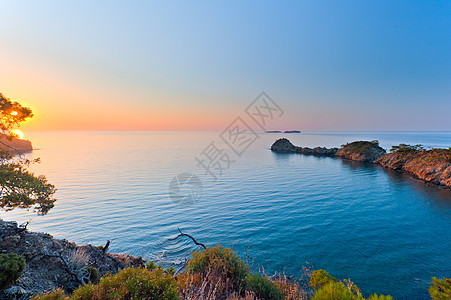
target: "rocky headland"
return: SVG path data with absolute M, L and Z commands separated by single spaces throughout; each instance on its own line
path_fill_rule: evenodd
M 282 153 L 295 153 L 311 155 L 336 157 L 356 161 L 367 162 L 381 165 L 383 167 L 392 169 L 408 173 L 416 178 L 432 184 L 447 188 L 451 188 L 451 149 L 435 149 L 427 150 L 418 145 L 412 146 L 402 144 L 392 148 L 392 152 L 388 153 L 379 145 L 378 141 L 358 141 L 342 145 L 341 148 L 330 148 L 318 147 L 312 148 L 295 146 L 287 138 L 277 139 L 271 147 L 271 151 Z
M 114 274 L 126 267 L 144 267 L 144 260 L 139 257 L 109 253 L 100 247 L 89 245 L 80 246 L 63 239 L 55 239 L 50 234 L 30 232 L 24 226 L 20 226 L 15 222 L 8 222 L 0 219 L 0 253 L 14 253 L 23 257 L 26 263 L 22 273 L 15 283 L 0 290 L 0 299 L 28 299 L 33 296 L 60 288 L 69 293 L 73 291 L 84 282 L 91 281 L 108 273 Z
M 13 154 L 17 154 L 15 152 L 25 153 L 30 152 L 33 150 L 32 143 L 28 140 L 24 140 L 9 136 L 4 134 L 0 134 L 0 149 L 3 149 L 12 152 Z

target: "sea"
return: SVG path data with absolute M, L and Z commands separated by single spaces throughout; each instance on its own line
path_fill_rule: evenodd
M 25 131 L 26 137 L 31 140 L 35 149 L 27 158 L 40 158 L 41 163 L 32 165 L 31 170 L 37 175 L 44 175 L 57 189 L 55 206 L 47 215 L 41 216 L 23 209 L 0 213 L 0 218 L 21 223 L 29 221 L 28 230 L 43 232 L 81 244 L 104 245 L 110 239 L 110 251 L 140 256 L 164 266 L 178 268 L 190 257 L 190 253 L 200 249 L 187 237 L 174 239 L 181 230 L 207 246 L 223 245 L 231 248 L 257 272 L 264 271 L 267 275 L 282 274 L 304 280 L 309 270 L 324 269 L 337 278 L 349 279 L 360 288 L 364 296 L 374 293 L 390 294 L 397 299 L 429 299 L 427 291 L 433 277 L 451 277 L 451 190 L 428 185 L 404 173 L 386 169 L 376 165 L 325 157 L 273 153 L 268 149 L 277 138 L 287 137 L 294 145 L 312 147 L 318 146 L 335 147 L 357 140 L 378 140 L 386 150 L 401 143 L 421 144 L 425 147 L 451 147 L 451 132 L 303 132 L 299 134 L 267 133 L 250 134 L 238 144 L 223 132 L 145 131 Z

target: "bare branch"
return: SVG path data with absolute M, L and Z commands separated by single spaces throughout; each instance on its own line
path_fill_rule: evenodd
M 174 238 L 168 239 L 168 241 L 173 241 L 179 238 L 180 237 L 181 237 L 185 236 L 189 238 L 197 245 L 203 247 L 203 249 L 206 249 L 206 246 L 203 244 L 196 241 L 191 235 L 183 233 L 179 228 L 178 229 L 180 233 L 179 235 L 178 235 Z

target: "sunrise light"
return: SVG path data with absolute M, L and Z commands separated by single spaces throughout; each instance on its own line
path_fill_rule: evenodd
M 11 132 L 13 136 L 19 139 L 24 139 L 24 133 L 18 129 L 14 129 L 16 130 L 12 130 Z

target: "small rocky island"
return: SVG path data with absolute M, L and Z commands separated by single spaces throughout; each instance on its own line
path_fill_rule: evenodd
M 271 147 L 271 151 L 282 153 L 297 153 L 307 155 L 325 156 L 334 157 L 356 161 L 367 162 L 381 165 L 383 167 L 405 172 L 410 174 L 419 179 L 429 183 L 443 187 L 451 188 L 451 149 L 432 149 L 428 150 L 424 149 L 419 145 L 413 146 L 402 144 L 398 146 L 394 146 L 389 154 L 379 145 L 379 141 L 358 141 L 342 145 L 341 148 L 329 148 L 319 147 L 311 148 L 294 146 L 287 138 L 277 139 Z
M 277 130 L 269 130 L 264 133 L 284 133 L 288 134 L 295 133 L 301 133 L 301 131 L 297 130 L 288 130 L 281 132 L 283 131 Z

